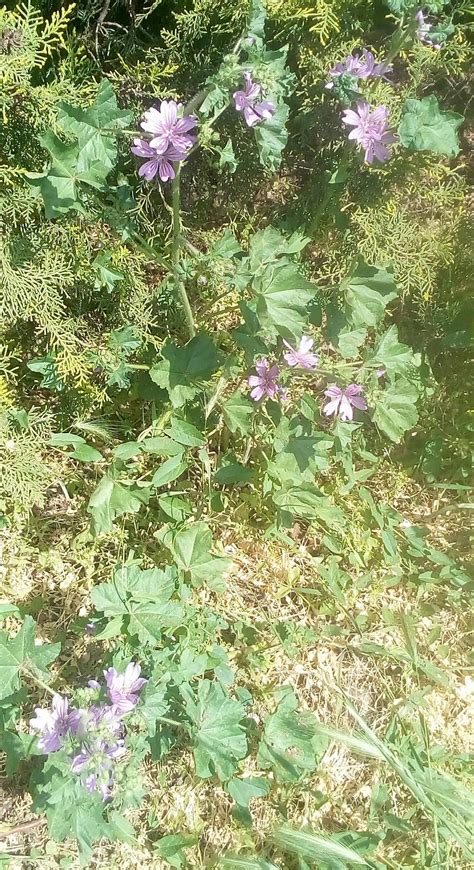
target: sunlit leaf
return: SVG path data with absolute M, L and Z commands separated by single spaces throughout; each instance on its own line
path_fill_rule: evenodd
M 193 701 L 189 698 L 186 704 L 186 711 L 194 725 L 193 733 L 194 753 L 197 775 L 205 779 L 215 775 L 225 781 L 233 776 L 239 760 L 247 755 L 247 742 L 242 720 L 245 715 L 245 708 L 240 702 L 229 697 L 219 683 L 212 683 L 207 680 L 201 680 L 198 687 L 197 699 Z
M 150 370 L 150 376 L 157 385 L 168 390 L 173 407 L 180 407 L 192 400 L 219 366 L 219 355 L 216 347 L 207 335 L 202 334 L 195 337 L 186 345 L 179 347 L 173 343 L 166 345 L 162 350 L 163 359 Z
M 436 95 L 432 94 L 420 100 L 410 99 L 406 101 L 405 108 L 398 130 L 401 143 L 410 150 L 427 151 L 452 157 L 459 153 L 458 129 L 464 120 L 464 116 L 452 111 L 440 111 Z

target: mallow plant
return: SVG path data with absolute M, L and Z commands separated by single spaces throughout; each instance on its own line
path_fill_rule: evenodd
M 286 540 L 295 520 L 316 526 L 324 551 L 340 554 L 348 544 L 344 497 L 373 474 L 373 444 L 396 445 L 418 422 L 418 403 L 433 387 L 420 355 L 400 339 L 396 316 L 399 291 L 390 266 L 370 265 L 357 256 L 328 303 L 304 256 L 312 242 L 306 226 L 289 233 L 269 223 L 243 242 L 226 227 L 205 251 L 195 246 L 185 230 L 180 195 L 198 149 L 232 173 L 238 161 L 231 137 L 223 141 L 218 121 L 225 112 L 254 140 L 263 173 L 276 172 L 288 139 L 287 120 L 297 102 L 285 47 L 268 49 L 265 42 L 265 10 L 254 0 L 248 25 L 232 51 L 191 100 L 161 99 L 135 119 L 128 108 L 119 108 L 110 82 L 102 81 L 93 106 L 82 109 L 62 103 L 55 132 L 49 130 L 39 141 L 50 157 L 45 170 L 29 179 L 43 198 L 46 216 L 57 221 L 70 210 L 82 211 L 103 199 L 120 207 L 123 183 L 111 181 L 118 157 L 117 137 L 130 153 L 128 167 L 142 185 L 159 187 L 171 213 L 170 244 L 160 251 L 128 219 L 124 240 L 160 262 L 182 318 L 182 330 L 150 349 L 131 329 L 113 337 L 120 373 L 111 374 L 110 387 L 129 388 L 136 370 L 144 370 L 149 384 L 160 389 L 149 418 L 122 443 L 115 443 L 106 454 L 73 431 L 56 432 L 49 442 L 72 462 L 90 464 L 95 476 L 87 507 L 92 537 L 113 533 L 114 525 L 140 513 L 154 524 L 152 544 L 159 553 L 156 567 L 147 568 L 131 553 L 107 581 L 93 588 L 89 618 L 78 630 L 89 633 L 104 663 L 75 686 L 63 686 L 51 666 L 59 654 L 59 644 L 35 644 L 35 621 L 27 615 L 18 633 L 0 632 L 2 723 L 10 773 L 33 758 L 31 782 L 35 812 L 46 814 L 52 840 L 76 837 L 83 864 L 91 858 L 93 844 L 103 837 L 136 843 L 136 833 L 124 813 L 140 805 L 146 795 L 146 765 L 186 750 L 197 778 L 219 781 L 234 801 L 244 825 L 250 823 L 249 796 L 265 796 L 276 783 L 296 783 L 314 770 L 329 744 L 312 715 L 299 713 L 293 693 L 284 690 L 273 712 L 257 725 L 250 715 L 255 701 L 245 685 L 239 685 L 221 637 L 234 629 L 210 604 L 196 603 L 194 592 L 202 587 L 222 595 L 231 560 L 215 546 L 211 527 L 220 514 L 245 506 L 246 519 L 266 535 Z M 404 150 L 456 155 L 461 116 L 441 108 L 435 95 L 407 100 L 395 130 L 387 105 L 371 105 L 364 95 L 369 79 L 393 80 L 395 59 L 418 38 L 440 52 L 451 31 L 442 17 L 442 2 L 420 7 L 406 0 L 388 0 L 397 23 L 390 45 L 378 56 L 365 45 L 330 68 L 320 90 L 336 108 L 344 174 L 376 171 Z M 422 558 L 437 562 L 433 549 L 409 532 L 396 512 L 376 507 L 361 486 L 361 492 L 381 532 L 386 559 L 396 577 Z M 251 752 L 262 775 L 243 780 L 243 762 Z M 23 687 L 34 686 L 46 700 L 29 710 Z M 465 580 L 447 558 L 444 578 L 460 588 Z M 204 289 L 216 274 L 222 290 L 214 296 Z M 228 326 L 220 329 L 223 299 Z M 29 721 L 28 732 L 18 728 L 20 719 Z

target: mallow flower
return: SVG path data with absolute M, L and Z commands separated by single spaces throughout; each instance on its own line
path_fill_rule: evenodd
M 280 388 L 277 381 L 279 374 L 279 369 L 277 365 L 270 366 L 268 359 L 264 358 L 255 364 L 256 374 L 249 375 L 248 384 L 251 389 L 250 395 L 253 400 L 258 401 L 266 397 L 275 400 L 280 393 Z
M 196 125 L 198 120 L 192 115 L 178 117 L 178 113 L 182 108 L 182 104 L 178 104 L 173 100 L 162 100 L 159 110 L 153 107 L 146 111 L 141 126 L 144 131 L 154 135 L 149 144 L 158 154 L 164 154 L 170 146 L 177 151 L 186 153 L 196 141 L 196 137 L 187 135 Z
M 269 119 L 274 113 L 276 109 L 275 105 L 270 101 L 261 99 L 262 91 L 261 86 L 253 81 L 251 72 L 244 72 L 245 85 L 243 90 L 239 90 L 233 93 L 235 109 L 243 114 L 246 122 L 249 127 L 253 127 L 260 122 Z
M 139 693 L 148 680 L 140 677 L 141 667 L 136 663 L 130 662 L 123 673 L 118 673 L 114 667 L 108 668 L 104 673 L 106 683 L 109 697 L 115 710 L 120 714 L 129 712 L 137 705 L 139 698 Z
M 36 717 L 30 720 L 30 727 L 39 733 L 38 748 L 47 754 L 59 750 L 63 744 L 63 739 L 70 734 L 76 734 L 80 726 L 81 720 L 85 714 L 83 710 L 69 709 L 69 700 L 55 693 L 52 699 L 51 710 L 40 708 L 35 708 Z
M 350 384 L 347 388 L 343 389 L 333 383 L 325 391 L 325 395 L 331 400 L 323 407 L 323 413 L 327 416 L 339 416 L 342 421 L 352 421 L 353 417 L 353 407 L 363 411 L 367 410 L 367 404 L 362 395 L 362 386 L 355 384 Z
M 187 156 L 184 151 L 179 151 L 171 145 L 164 153 L 160 154 L 145 140 L 136 138 L 131 149 L 132 153 L 147 160 L 141 165 L 138 171 L 139 177 L 144 177 L 147 181 L 151 181 L 158 175 L 163 182 L 174 179 L 176 174 L 173 164 L 184 160 Z
M 347 138 L 357 141 L 364 151 L 364 160 L 371 165 L 375 158 L 382 163 L 391 158 L 391 152 L 387 146 L 397 141 L 396 136 L 388 130 L 388 122 L 389 110 L 386 106 L 382 105 L 372 110 L 368 103 L 358 102 L 356 106 L 356 110 L 350 109 L 345 110 L 342 116 L 343 123 L 353 127 Z
M 364 79 L 384 76 L 389 70 L 389 66 L 384 62 L 376 63 L 373 53 L 364 48 L 362 55 L 356 54 L 347 56 L 344 60 L 337 63 L 329 72 L 330 76 L 337 77 L 347 74 L 358 79 Z
M 311 352 L 314 342 L 309 336 L 303 336 L 301 339 L 297 348 L 293 347 L 290 343 L 283 339 L 283 343 L 288 349 L 283 355 L 285 360 L 290 367 L 294 367 L 299 366 L 306 369 L 311 369 L 315 368 L 319 361 L 319 357 L 315 353 Z

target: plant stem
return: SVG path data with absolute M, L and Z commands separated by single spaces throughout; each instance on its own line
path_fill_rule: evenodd
M 390 64 L 400 52 L 409 37 L 414 37 L 417 27 L 417 23 L 415 13 L 414 13 L 408 22 L 404 31 L 403 28 L 403 18 L 400 23 L 399 28 L 392 39 L 392 48 L 389 52 L 384 63 Z
M 181 303 L 185 316 L 190 340 L 194 337 L 196 333 L 193 315 L 191 307 L 184 283 L 179 276 L 179 267 L 181 240 L 181 230 L 182 232 L 180 210 L 181 206 L 180 187 L 180 166 L 177 164 L 175 177 L 172 182 L 172 266 L 175 289 Z
M 314 214 L 308 230 L 310 234 L 314 234 L 322 217 L 323 217 L 327 207 L 336 192 L 341 189 L 346 180 L 345 170 L 348 166 L 353 152 L 350 143 L 346 142 L 343 148 L 343 152 L 336 170 L 332 173 L 330 178 L 326 185 L 326 190 Z M 342 174 L 342 180 L 336 180 L 336 176 L 340 173 Z M 335 179 L 333 182 L 331 179 Z
M 22 672 L 26 678 L 28 678 L 38 685 L 41 688 L 48 693 L 53 696 L 57 694 L 54 690 L 39 678 L 37 677 L 28 670 L 21 668 Z
M 187 730 L 187 726 L 183 723 L 181 723 L 168 717 L 163 716 L 159 716 L 156 720 L 158 722 L 183 729 Z

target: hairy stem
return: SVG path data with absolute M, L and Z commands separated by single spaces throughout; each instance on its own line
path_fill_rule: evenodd
M 176 165 L 176 175 L 172 182 L 172 266 L 175 290 L 184 311 L 189 337 L 193 338 L 196 333 L 193 314 L 184 283 L 179 276 L 179 267 L 181 240 L 182 232 L 180 208 L 181 208 L 180 185 L 180 167 Z

